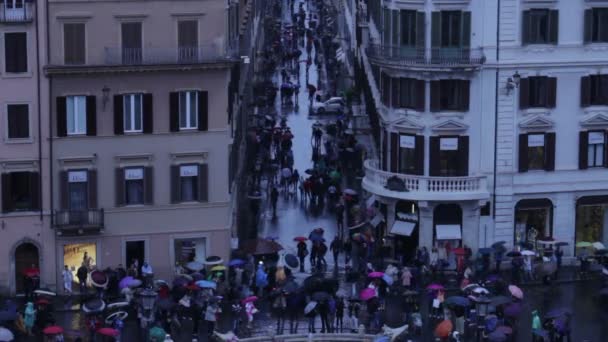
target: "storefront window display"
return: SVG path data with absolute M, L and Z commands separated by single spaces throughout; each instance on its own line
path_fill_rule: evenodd
M 515 228 L 514 241 L 516 245 L 523 246 L 531 244 L 533 248 L 536 248 L 536 241 L 542 238 L 547 238 L 552 237 L 552 206 L 548 200 L 523 200 L 518 203 L 515 210 Z M 528 202 L 525 201 L 535 201 L 538 203 Z M 536 206 L 531 206 L 531 204 L 536 204 Z
M 64 245 L 63 250 L 63 263 L 72 271 L 74 279 L 76 279 L 76 273 L 79 267 L 84 263 L 85 265 L 90 270 L 94 269 L 97 264 L 97 247 L 95 243 L 77 243 L 75 244 L 68 244 Z
M 597 198 L 593 197 L 584 197 L 577 202 L 576 215 L 576 226 L 575 243 L 582 242 L 601 242 L 605 244 L 608 243 L 608 215 L 606 215 L 606 210 L 608 210 L 608 199 Z
M 175 239 L 174 243 L 175 261 L 181 265 L 184 265 L 191 261 L 204 262 L 206 257 L 206 238 L 197 238 L 195 239 Z

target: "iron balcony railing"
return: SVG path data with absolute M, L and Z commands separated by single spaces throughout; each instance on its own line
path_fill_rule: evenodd
M 412 66 L 419 65 L 447 67 L 478 66 L 485 63 L 485 56 L 482 48 L 445 47 L 428 49 L 415 47 L 384 45 L 382 44 L 370 44 L 366 50 L 368 57 L 377 63 L 399 66 Z
M 18 5 L 22 7 L 14 7 L 14 3 L 11 1 L 0 1 L 0 23 L 25 23 L 32 22 L 34 17 L 34 3 L 28 1 Z
M 216 45 L 203 45 L 205 46 L 187 47 L 159 48 L 137 48 L 105 47 L 105 64 L 110 65 L 148 65 L 171 64 L 190 64 L 209 63 L 227 61 L 233 60 L 237 55 L 230 50 L 225 50 Z
M 86 209 L 84 210 L 61 210 L 55 211 L 54 220 L 55 227 L 60 230 L 97 229 L 104 229 L 104 209 Z

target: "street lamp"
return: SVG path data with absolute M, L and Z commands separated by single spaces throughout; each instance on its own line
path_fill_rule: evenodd
M 148 341 L 149 326 L 154 320 L 154 306 L 156 301 L 157 295 L 155 291 L 148 289 L 144 289 L 138 293 L 142 312 L 140 316 L 141 324 L 143 331 L 144 340 Z
M 489 299 L 484 296 L 480 296 L 474 300 L 476 309 L 477 319 L 477 341 L 482 341 L 483 331 L 485 327 L 485 317 L 488 312 L 488 307 L 491 302 Z

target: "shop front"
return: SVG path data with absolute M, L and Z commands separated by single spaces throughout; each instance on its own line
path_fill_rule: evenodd
M 63 265 L 67 265 L 69 269 L 73 273 L 73 277 L 77 282 L 76 272 L 83 264 L 90 270 L 94 269 L 97 264 L 97 245 L 93 242 L 79 242 L 75 243 L 67 243 L 63 245 Z
M 606 246 L 608 242 L 608 215 L 606 215 L 606 210 L 608 210 L 608 196 L 586 196 L 578 199 L 576 203 L 576 216 L 575 239 L 575 243 L 584 242 L 601 242 Z
M 395 215 L 394 220 L 388 232 L 392 242 L 393 257 L 400 262 L 406 262 L 414 260 L 419 239 L 418 225 L 419 219 L 419 210 L 416 202 L 402 200 L 397 202 L 395 205 Z
M 435 207 L 433 213 L 433 223 L 434 227 L 433 232 L 433 246 L 444 246 L 449 243 L 450 247 L 462 247 L 462 224 L 463 220 L 462 209 L 460 205 L 454 203 L 444 204 L 440 204 Z
M 519 201 L 515 207 L 515 218 L 514 245 L 530 248 L 538 248 L 537 244 L 537 240 L 547 238 L 553 238 L 553 203 L 546 197 L 541 199 L 524 199 Z

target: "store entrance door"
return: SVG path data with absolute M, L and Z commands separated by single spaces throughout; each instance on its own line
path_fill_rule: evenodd
M 125 250 L 126 248 L 125 255 L 126 256 L 125 265 L 131 267 L 136 260 L 138 267 L 137 272 L 141 272 L 141 267 L 145 259 L 145 240 L 137 240 L 135 241 L 126 241 Z

